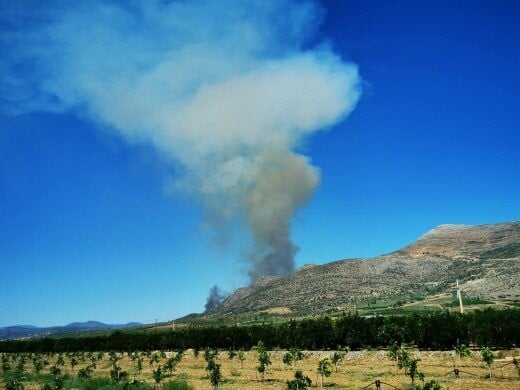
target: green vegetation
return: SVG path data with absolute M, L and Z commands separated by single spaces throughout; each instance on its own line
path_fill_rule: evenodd
M 303 375 L 302 371 L 296 371 L 295 375 L 295 379 L 290 381 L 287 381 L 287 390 L 306 390 L 308 386 L 309 387 L 311 386 L 312 382 L 312 380 L 308 377 Z
M 210 381 L 214 388 L 217 389 L 221 381 L 222 377 L 221 378 L 220 364 L 213 364 L 210 371 L 209 376 Z
M 520 321 L 520 309 L 497 310 L 487 309 L 469 312 L 465 314 L 447 311 L 421 314 L 415 313 L 408 315 L 363 317 L 356 313 L 350 313 L 334 318 L 324 316 L 280 323 L 246 326 L 192 327 L 152 332 L 116 331 L 107 336 L 83 337 L 79 338 L 71 337 L 55 339 L 49 338 L 30 340 L 13 340 L 0 342 L 0 352 L 60 352 L 87 351 L 144 351 L 168 349 L 175 350 L 190 348 L 202 349 L 209 346 L 227 350 L 231 347 L 248 350 L 260 340 L 264 341 L 266 349 L 280 348 L 287 350 L 292 348 L 314 350 L 336 349 L 340 346 L 347 345 L 354 349 L 388 347 L 395 343 L 402 344 L 416 345 L 421 348 L 449 350 L 458 342 L 500 348 L 509 348 L 520 345 L 520 333 L 517 325 Z M 111 365 L 117 365 L 117 356 L 111 355 Z M 61 368 L 56 364 L 53 375 L 58 376 Z M 12 365 L 9 361 L 1 365 Z
M 464 344 L 457 340 L 457 342 L 454 348 L 456 354 L 458 358 L 458 366 L 462 365 L 461 364 L 461 358 L 466 357 L 471 355 L 471 353 L 468 347 Z
M 408 374 L 411 380 L 412 384 L 413 386 L 416 378 L 420 378 L 424 379 L 424 374 L 418 370 L 418 365 L 419 359 L 410 359 L 408 362 Z
M 271 364 L 270 356 L 265 347 L 263 342 L 259 340 L 257 347 L 259 365 L 257 366 L 257 370 L 261 375 L 263 380 L 263 378 L 268 366 Z
M 58 375 L 50 374 L 60 356 L 55 353 L 0 353 L 2 363 L 9 362 L 0 373 L 0 388 L 10 389 L 71 390 L 112 389 L 117 390 L 142 389 L 192 389 L 187 381 L 191 381 L 193 386 L 200 388 L 202 383 L 209 380 L 213 389 L 219 388 L 222 383 L 228 388 L 248 388 L 259 381 L 258 373 L 254 374 L 255 369 L 266 376 L 263 387 L 271 387 L 279 389 L 283 386 L 289 390 L 310 388 L 312 381 L 304 374 L 317 373 L 319 386 L 334 388 L 357 388 L 366 387 L 369 382 L 376 383 L 393 376 L 391 383 L 399 384 L 400 388 L 419 390 L 442 390 L 440 384 L 433 380 L 425 382 L 425 375 L 418 367 L 419 357 L 423 359 L 428 375 L 436 379 L 446 377 L 446 367 L 451 365 L 451 354 L 437 351 L 433 363 L 431 352 L 423 352 L 396 343 L 391 346 L 388 353 L 389 357 L 395 359 L 404 372 L 390 374 L 392 363 L 382 357 L 380 351 L 366 351 L 349 355 L 349 368 L 338 373 L 333 372 L 333 361 L 345 356 L 345 352 L 341 350 L 322 353 L 310 353 L 302 360 L 300 369 L 287 371 L 279 369 L 284 354 L 277 352 L 271 357 L 260 341 L 248 354 L 248 366 L 239 370 L 234 363 L 223 357 L 219 359 L 216 350 L 207 348 L 205 355 L 208 365 L 208 374 L 206 378 L 202 375 L 205 366 L 189 355 L 180 367 L 181 373 L 172 378 L 165 368 L 168 361 L 180 362 L 184 351 L 156 351 L 160 361 L 149 366 L 144 374 L 136 377 L 135 362 L 139 357 L 151 357 L 155 353 L 150 351 L 116 352 L 106 353 L 110 358 L 96 370 L 92 366 L 93 353 L 76 352 L 63 354 L 68 359 L 74 358 L 79 362 L 75 373 L 69 365 L 62 367 Z M 516 375 L 519 368 L 518 360 L 514 358 L 510 366 L 502 371 L 501 379 L 494 376 L 491 380 L 491 366 L 496 355 L 486 347 L 481 350 L 482 358 L 490 370 L 489 381 L 478 375 L 482 380 L 477 388 L 499 388 L 497 382 L 506 384 L 516 380 Z M 469 362 L 470 371 L 476 375 L 475 370 L 481 370 L 483 374 L 487 370 L 475 355 Z M 304 356 L 296 348 L 287 353 L 297 361 Z M 264 369 L 271 364 L 272 358 L 278 369 L 274 369 L 268 373 L 257 368 L 263 365 Z M 216 363 L 217 358 L 224 366 L 225 372 L 229 372 L 229 379 L 222 380 L 221 365 Z M 44 367 L 39 374 L 35 373 L 34 364 L 41 361 Z M 459 342 L 455 349 L 463 351 L 465 347 Z M 131 375 L 116 375 L 124 371 L 120 367 L 128 371 Z M 255 357 L 261 365 L 255 367 Z M 80 373 L 89 371 L 89 375 L 85 376 Z M 110 378 L 107 374 L 112 367 Z M 327 377 L 332 377 L 331 382 L 327 381 Z M 450 379 L 445 382 L 454 383 Z
M 335 366 L 335 370 L 337 373 L 338 369 L 338 364 L 345 358 L 346 354 L 346 352 L 344 351 L 335 351 L 333 356 L 331 360 L 332 364 Z
M 193 387 L 188 384 L 185 380 L 180 379 L 176 379 L 168 382 L 162 385 L 162 390 L 193 390 Z
M 290 366 L 294 363 L 303 359 L 304 355 L 301 350 L 300 350 L 296 348 L 293 348 L 285 354 L 284 355 L 282 360 L 284 364 Z
M 438 383 L 434 380 L 431 380 L 423 385 L 422 390 L 443 390 L 444 388 Z
M 463 296 L 463 302 L 464 306 L 475 305 L 479 305 L 492 304 L 493 302 L 488 301 L 480 299 L 481 298 L 469 297 Z M 459 300 L 455 297 L 451 302 L 444 304 L 445 307 L 459 307 Z
M 329 359 L 327 358 L 326 358 L 319 361 L 318 364 L 317 372 L 318 374 L 321 378 L 321 387 L 323 387 L 323 378 L 325 377 L 329 377 L 332 373 L 332 365 Z
M 158 365 L 157 369 L 152 371 L 152 375 L 155 382 L 155 383 L 159 384 L 164 377 L 164 375 L 161 368 L 161 365 Z
M 490 348 L 486 347 L 483 347 L 480 352 L 481 354 L 482 359 L 486 364 L 488 366 L 489 372 L 489 378 L 493 377 L 492 376 L 492 373 L 491 366 L 494 361 L 496 357 L 495 353 L 492 352 Z

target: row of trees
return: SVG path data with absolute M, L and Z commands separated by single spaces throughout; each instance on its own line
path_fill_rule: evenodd
M 443 350 L 451 349 L 458 341 L 467 345 L 489 346 L 500 348 L 520 347 L 520 333 L 517 328 L 520 321 L 520 309 L 500 310 L 487 309 L 464 314 L 445 312 L 422 314 L 418 313 L 406 316 L 370 317 L 363 317 L 355 313 L 346 314 L 338 318 L 322 317 L 288 321 L 284 323 L 268 323 L 261 325 L 242 326 L 190 327 L 166 331 L 114 331 L 110 335 L 9 341 L 0 342 L 0 352 L 125 351 L 172 349 L 202 349 L 208 347 L 222 349 L 249 349 L 262 339 L 267 349 L 279 348 L 284 349 L 296 348 L 301 349 L 340 349 L 345 346 L 355 349 L 387 347 L 397 343 L 415 345 L 420 348 Z

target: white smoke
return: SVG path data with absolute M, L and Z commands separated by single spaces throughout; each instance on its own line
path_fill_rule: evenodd
M 3 109 L 18 112 L 39 109 L 55 111 L 73 110 L 113 128 L 130 141 L 151 143 L 169 159 L 184 166 L 184 174 L 175 187 L 196 194 L 211 215 L 226 219 L 238 216 L 244 218 L 253 238 L 254 246 L 249 252 L 250 276 L 253 281 L 263 275 L 283 275 L 293 270 L 296 248 L 290 237 L 291 221 L 298 209 L 308 202 L 319 182 L 319 170 L 295 150 L 307 135 L 335 124 L 349 114 L 360 96 L 360 79 L 355 65 L 343 62 L 326 44 L 304 49 L 321 21 L 323 10 L 314 2 L 246 0 L 150 1 L 106 1 L 60 2 L 28 9 L 21 6 L 4 7 L 1 20 L 8 27 L 2 31 L 0 44 L 3 53 L 0 69 L 4 74 L 0 87 Z

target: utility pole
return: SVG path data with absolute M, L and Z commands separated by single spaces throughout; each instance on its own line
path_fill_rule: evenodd
M 463 306 L 461 290 L 459 286 L 459 282 L 457 278 L 456 283 L 457 293 L 457 297 L 459 301 L 460 311 L 461 313 L 465 312 L 463 310 Z

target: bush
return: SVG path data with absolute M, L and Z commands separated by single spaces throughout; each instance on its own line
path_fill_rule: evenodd
M 66 384 L 66 388 L 72 388 L 82 390 L 125 390 L 129 389 L 136 390 L 150 390 L 153 388 L 146 383 L 133 380 L 128 382 L 122 383 L 114 383 L 111 379 L 107 378 L 89 378 L 91 379 L 81 380 L 77 379 L 71 382 L 69 380 Z
M 163 384 L 161 389 L 164 390 L 191 390 L 195 389 L 184 380 L 178 379 L 177 380 L 173 380 Z
M 8 390 L 22 390 L 24 389 L 24 385 L 22 383 L 15 379 L 10 379 L 5 382 L 5 389 Z
M 295 379 L 290 381 L 287 381 L 287 390 L 303 390 L 307 389 L 307 386 L 311 387 L 312 381 L 309 377 L 302 375 L 304 374 L 300 371 L 296 371 L 295 375 Z
M 80 369 L 77 374 L 78 378 L 83 379 L 88 379 L 92 377 L 92 373 L 93 369 L 91 366 L 87 366 L 85 367 Z
M 443 390 L 444 388 L 438 383 L 434 380 L 431 380 L 431 381 L 424 384 L 422 388 L 422 390 Z

